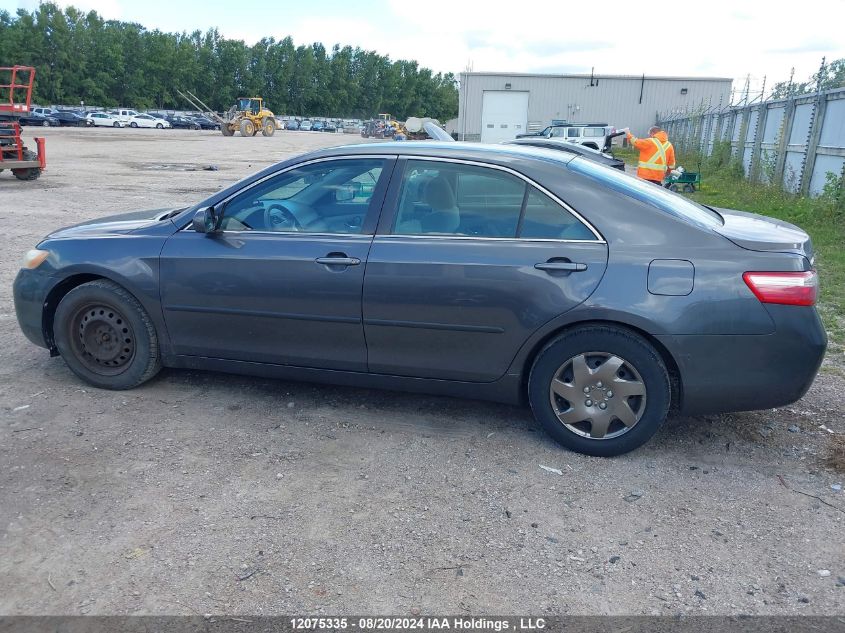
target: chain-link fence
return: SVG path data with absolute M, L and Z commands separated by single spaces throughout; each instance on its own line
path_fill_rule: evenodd
M 731 157 L 741 162 L 745 174 L 749 179 L 778 185 L 791 192 L 806 195 L 822 195 L 826 186 L 835 185 L 845 177 L 845 88 L 818 93 L 801 95 L 786 99 L 732 107 L 716 111 L 704 110 L 696 114 L 687 114 L 661 121 L 675 147 L 681 151 L 698 152 L 706 156 L 730 147 Z

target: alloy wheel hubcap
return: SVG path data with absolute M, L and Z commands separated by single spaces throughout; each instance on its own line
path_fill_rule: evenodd
M 639 422 L 645 410 L 646 402 L 646 387 L 636 368 L 622 357 L 604 352 L 588 352 L 571 357 L 555 372 L 550 385 L 550 401 L 553 409 L 560 422 L 569 430 L 583 437 L 594 439 L 611 439 L 627 433 Z

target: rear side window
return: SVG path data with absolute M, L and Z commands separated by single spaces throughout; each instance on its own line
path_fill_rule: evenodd
M 409 160 L 404 171 L 397 215 L 394 222 L 393 235 L 447 235 L 486 238 L 509 238 L 579 240 L 596 240 L 596 236 L 574 215 L 547 195 L 513 174 L 497 169 L 460 163 L 418 160 Z
M 704 228 L 713 228 L 722 226 L 723 222 L 719 214 L 663 187 L 657 186 L 629 175 L 621 171 L 580 158 L 576 158 L 568 163 L 569 169 L 594 180 L 600 184 L 662 210 L 674 216 Z
M 566 209 L 545 194 L 534 187 L 529 187 L 521 229 L 519 234 L 521 238 L 532 239 L 594 240 L 595 237 L 591 231 Z
M 606 134 L 604 128 L 588 128 L 583 129 L 583 137 L 602 137 Z

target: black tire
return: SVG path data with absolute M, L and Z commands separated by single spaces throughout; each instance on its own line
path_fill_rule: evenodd
M 133 121 L 134 122 L 130 122 L 130 127 L 133 128 L 138 128 L 138 124 L 137 123 Z
M 276 130 L 275 120 L 272 118 L 268 118 L 263 121 L 261 131 L 263 136 L 268 137 L 272 137 Z
M 119 121 L 115 121 L 113 124 L 113 127 L 118 128 L 122 127 L 121 126 Z
M 667 417 L 671 399 L 671 389 L 668 371 L 659 353 L 642 337 L 627 330 L 611 326 L 594 325 L 575 328 L 554 339 L 539 352 L 530 372 L 528 393 L 530 404 L 536 420 L 559 444 L 573 451 L 589 455 L 607 457 L 620 455 L 638 448 L 652 437 Z M 625 396 L 619 393 L 612 394 L 612 385 L 603 385 L 604 391 L 591 384 L 593 396 L 580 393 L 581 386 L 574 378 L 569 382 L 578 387 L 572 391 L 578 399 L 595 397 L 612 408 L 624 401 L 639 419 L 627 427 L 617 417 L 608 428 L 608 437 L 589 437 L 593 432 L 593 423 L 573 430 L 559 419 L 554 407 L 566 408 L 573 406 L 552 392 L 552 380 L 559 376 L 565 381 L 570 361 L 583 355 L 594 372 L 593 361 L 600 368 L 601 353 L 626 361 L 612 381 L 621 381 L 623 377 L 636 378 L 633 382 L 617 383 L 622 393 L 622 384 L 636 384 L 643 388 L 642 396 Z M 598 414 L 596 403 L 588 399 L 582 404 L 593 403 L 591 411 Z
M 254 136 L 257 132 L 257 128 L 251 120 L 247 119 L 244 119 L 240 122 L 239 127 L 240 133 L 242 137 L 250 137 Z
M 156 124 L 156 129 L 163 129 L 163 124 L 159 123 Z
M 131 389 L 149 380 L 160 371 L 161 363 L 157 334 L 151 319 L 136 298 L 123 287 L 111 281 L 100 279 L 80 285 L 69 292 L 58 305 L 54 318 L 54 339 L 59 352 L 69 367 L 76 375 L 96 387 L 115 390 Z
M 41 167 L 30 167 L 32 168 L 13 169 L 11 170 L 13 175 L 18 179 L 24 181 L 33 181 L 40 177 L 41 173 Z M 38 160 L 38 155 L 34 152 L 30 150 L 24 150 L 23 155 L 23 160 L 28 161 L 33 161 Z
M 47 120 L 45 120 L 40 124 L 44 127 L 48 127 L 50 126 L 50 122 Z
M 686 193 L 692 193 L 696 190 L 693 184 L 685 184 L 683 187 L 683 192 Z

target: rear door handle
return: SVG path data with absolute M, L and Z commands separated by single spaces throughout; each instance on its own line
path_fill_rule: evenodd
M 561 271 L 578 272 L 587 270 L 587 265 L 583 263 L 566 262 L 558 261 L 552 261 L 548 262 L 538 263 L 534 265 L 535 269 L 547 271 Z
M 333 266 L 353 266 L 358 265 L 362 262 L 359 258 L 340 256 L 329 256 L 325 257 L 320 257 L 315 260 L 318 264 Z

